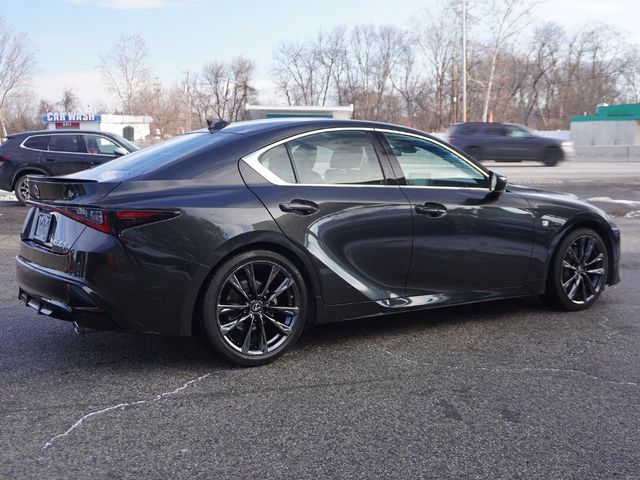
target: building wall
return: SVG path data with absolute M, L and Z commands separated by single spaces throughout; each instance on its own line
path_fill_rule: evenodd
M 97 121 L 82 120 L 77 122 L 73 119 L 73 123 L 80 125 L 73 128 L 64 128 L 67 130 L 79 129 L 97 131 L 103 131 L 119 135 L 124 137 L 124 127 L 131 126 L 134 130 L 133 142 L 143 142 L 150 134 L 150 124 L 153 118 L 146 116 L 123 115 L 111 114 L 101 114 L 95 117 Z M 47 124 L 47 129 L 52 130 L 56 130 L 56 121 L 50 121 Z
M 612 121 L 572 121 L 570 129 L 571 133 L 571 141 L 576 145 L 640 145 L 640 126 L 637 120 Z

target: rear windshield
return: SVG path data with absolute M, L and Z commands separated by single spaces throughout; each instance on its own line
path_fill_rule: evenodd
M 158 144 L 141 149 L 88 170 L 78 172 L 67 176 L 67 178 L 73 178 L 102 181 L 120 181 L 158 170 L 193 153 L 206 146 L 212 146 L 237 136 L 220 132 L 212 134 L 208 132 L 196 132 L 175 137 Z

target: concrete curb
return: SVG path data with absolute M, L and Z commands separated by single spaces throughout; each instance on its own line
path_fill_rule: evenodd
M 587 162 L 640 162 L 640 146 L 574 146 L 576 160 Z

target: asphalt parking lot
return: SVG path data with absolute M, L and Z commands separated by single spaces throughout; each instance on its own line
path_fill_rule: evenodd
M 608 288 L 596 305 L 586 312 L 566 313 L 549 310 L 536 297 L 355 321 L 319 327 L 307 333 L 293 351 L 269 366 L 251 369 L 234 368 L 208 355 L 193 339 L 95 332 L 82 337 L 74 335 L 69 324 L 37 315 L 17 300 L 13 266 L 24 209 L 9 199 L 0 203 L 0 478 L 407 478 L 640 479 L 640 169 L 640 164 L 622 173 L 613 166 L 599 170 L 575 165 L 553 169 L 530 166 L 500 166 L 513 181 L 571 192 L 590 199 L 615 216 L 623 235 L 622 284 Z

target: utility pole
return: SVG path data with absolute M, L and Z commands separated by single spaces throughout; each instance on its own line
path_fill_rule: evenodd
M 466 40 L 466 0 L 462 0 L 462 100 L 463 98 L 462 107 L 462 121 L 465 122 L 467 121 L 467 65 Z
M 187 132 L 190 132 L 192 128 L 192 97 L 190 79 L 190 71 L 189 70 L 182 72 L 186 74 L 186 85 L 185 85 L 187 96 L 188 105 L 187 116 Z

